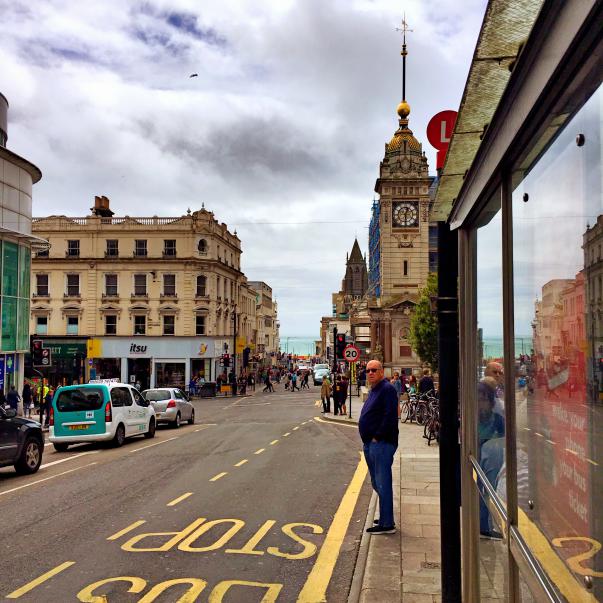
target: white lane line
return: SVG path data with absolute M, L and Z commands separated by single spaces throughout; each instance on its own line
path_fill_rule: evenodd
M 166 443 L 173 440 L 178 439 L 179 435 L 153 444 L 148 445 L 129 451 L 129 452 L 133 453 L 142 450 L 155 446 Z
M 99 450 L 95 450 L 93 451 L 89 451 L 77 454 L 55 461 L 40 465 L 40 469 L 42 469 L 55 465 L 68 461 L 70 461 L 86 455 L 95 454 L 99 453 Z
M 93 462 L 86 465 L 68 470 L 64 472 L 38 480 L 25 484 L 21 486 L 0 492 L 0 496 L 11 493 L 36 484 L 48 481 L 57 477 L 65 475 L 97 464 L 97 462 Z

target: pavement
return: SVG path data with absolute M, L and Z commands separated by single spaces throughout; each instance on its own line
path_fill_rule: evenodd
M 399 434 L 399 444 L 392 469 L 394 496 L 394 515 L 399 528 L 395 534 L 372 536 L 365 533 L 362 538 L 351 588 L 347 603 L 435 603 L 441 601 L 441 578 L 439 484 L 439 447 L 434 443 L 429 446 L 423 437 L 423 428 L 415 424 L 400 423 Z M 363 403 L 357 398 L 352 399 L 352 418 L 326 413 L 320 416 L 327 420 L 352 425 L 357 423 Z M 371 526 L 378 506 L 376 493 L 373 492 L 364 528 Z

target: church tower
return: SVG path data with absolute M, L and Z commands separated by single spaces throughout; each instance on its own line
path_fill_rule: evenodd
M 366 294 L 368 287 L 368 275 L 366 261 L 362 255 L 357 239 L 355 239 L 352 250 L 346 262 L 346 271 L 345 276 L 342 282 L 342 291 L 346 296 L 350 296 L 354 298 L 362 297 Z

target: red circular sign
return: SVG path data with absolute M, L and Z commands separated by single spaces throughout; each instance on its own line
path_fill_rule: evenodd
M 442 168 L 448 147 L 454 128 L 457 116 L 457 111 L 446 110 L 438 113 L 432 117 L 427 127 L 427 137 L 431 145 L 438 150 L 437 157 L 437 169 Z
M 358 361 L 360 354 L 360 350 L 353 345 L 347 345 L 343 351 L 343 356 L 346 361 L 350 363 L 353 363 Z

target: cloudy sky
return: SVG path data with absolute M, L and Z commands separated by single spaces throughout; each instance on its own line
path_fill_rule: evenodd
M 243 245 L 243 270 L 250 279 L 267 281 L 273 288 L 279 304 L 282 335 L 318 336 L 320 316 L 331 313 L 331 292 L 339 289 L 347 255 L 357 235 L 362 249 L 367 249 L 367 231 L 374 186 L 385 145 L 397 127 L 395 108 L 400 99 L 400 35 L 396 30 L 404 10 L 413 32 L 408 34 L 407 98 L 412 108 L 410 126 L 423 143 L 434 171 L 435 155 L 425 138 L 428 119 L 442 109 L 457 109 L 485 8 L 486 0 L 408 0 L 401 2 L 378 0 L 173 0 L 78 2 L 71 0 L 0 0 L 3 28 L 0 40 L 0 90 L 10 100 L 8 147 L 40 166 L 44 177 L 34 190 L 34 215 L 87 215 L 95 194 L 108 196 L 117 215 L 177 215 L 204 205 L 239 234 Z

